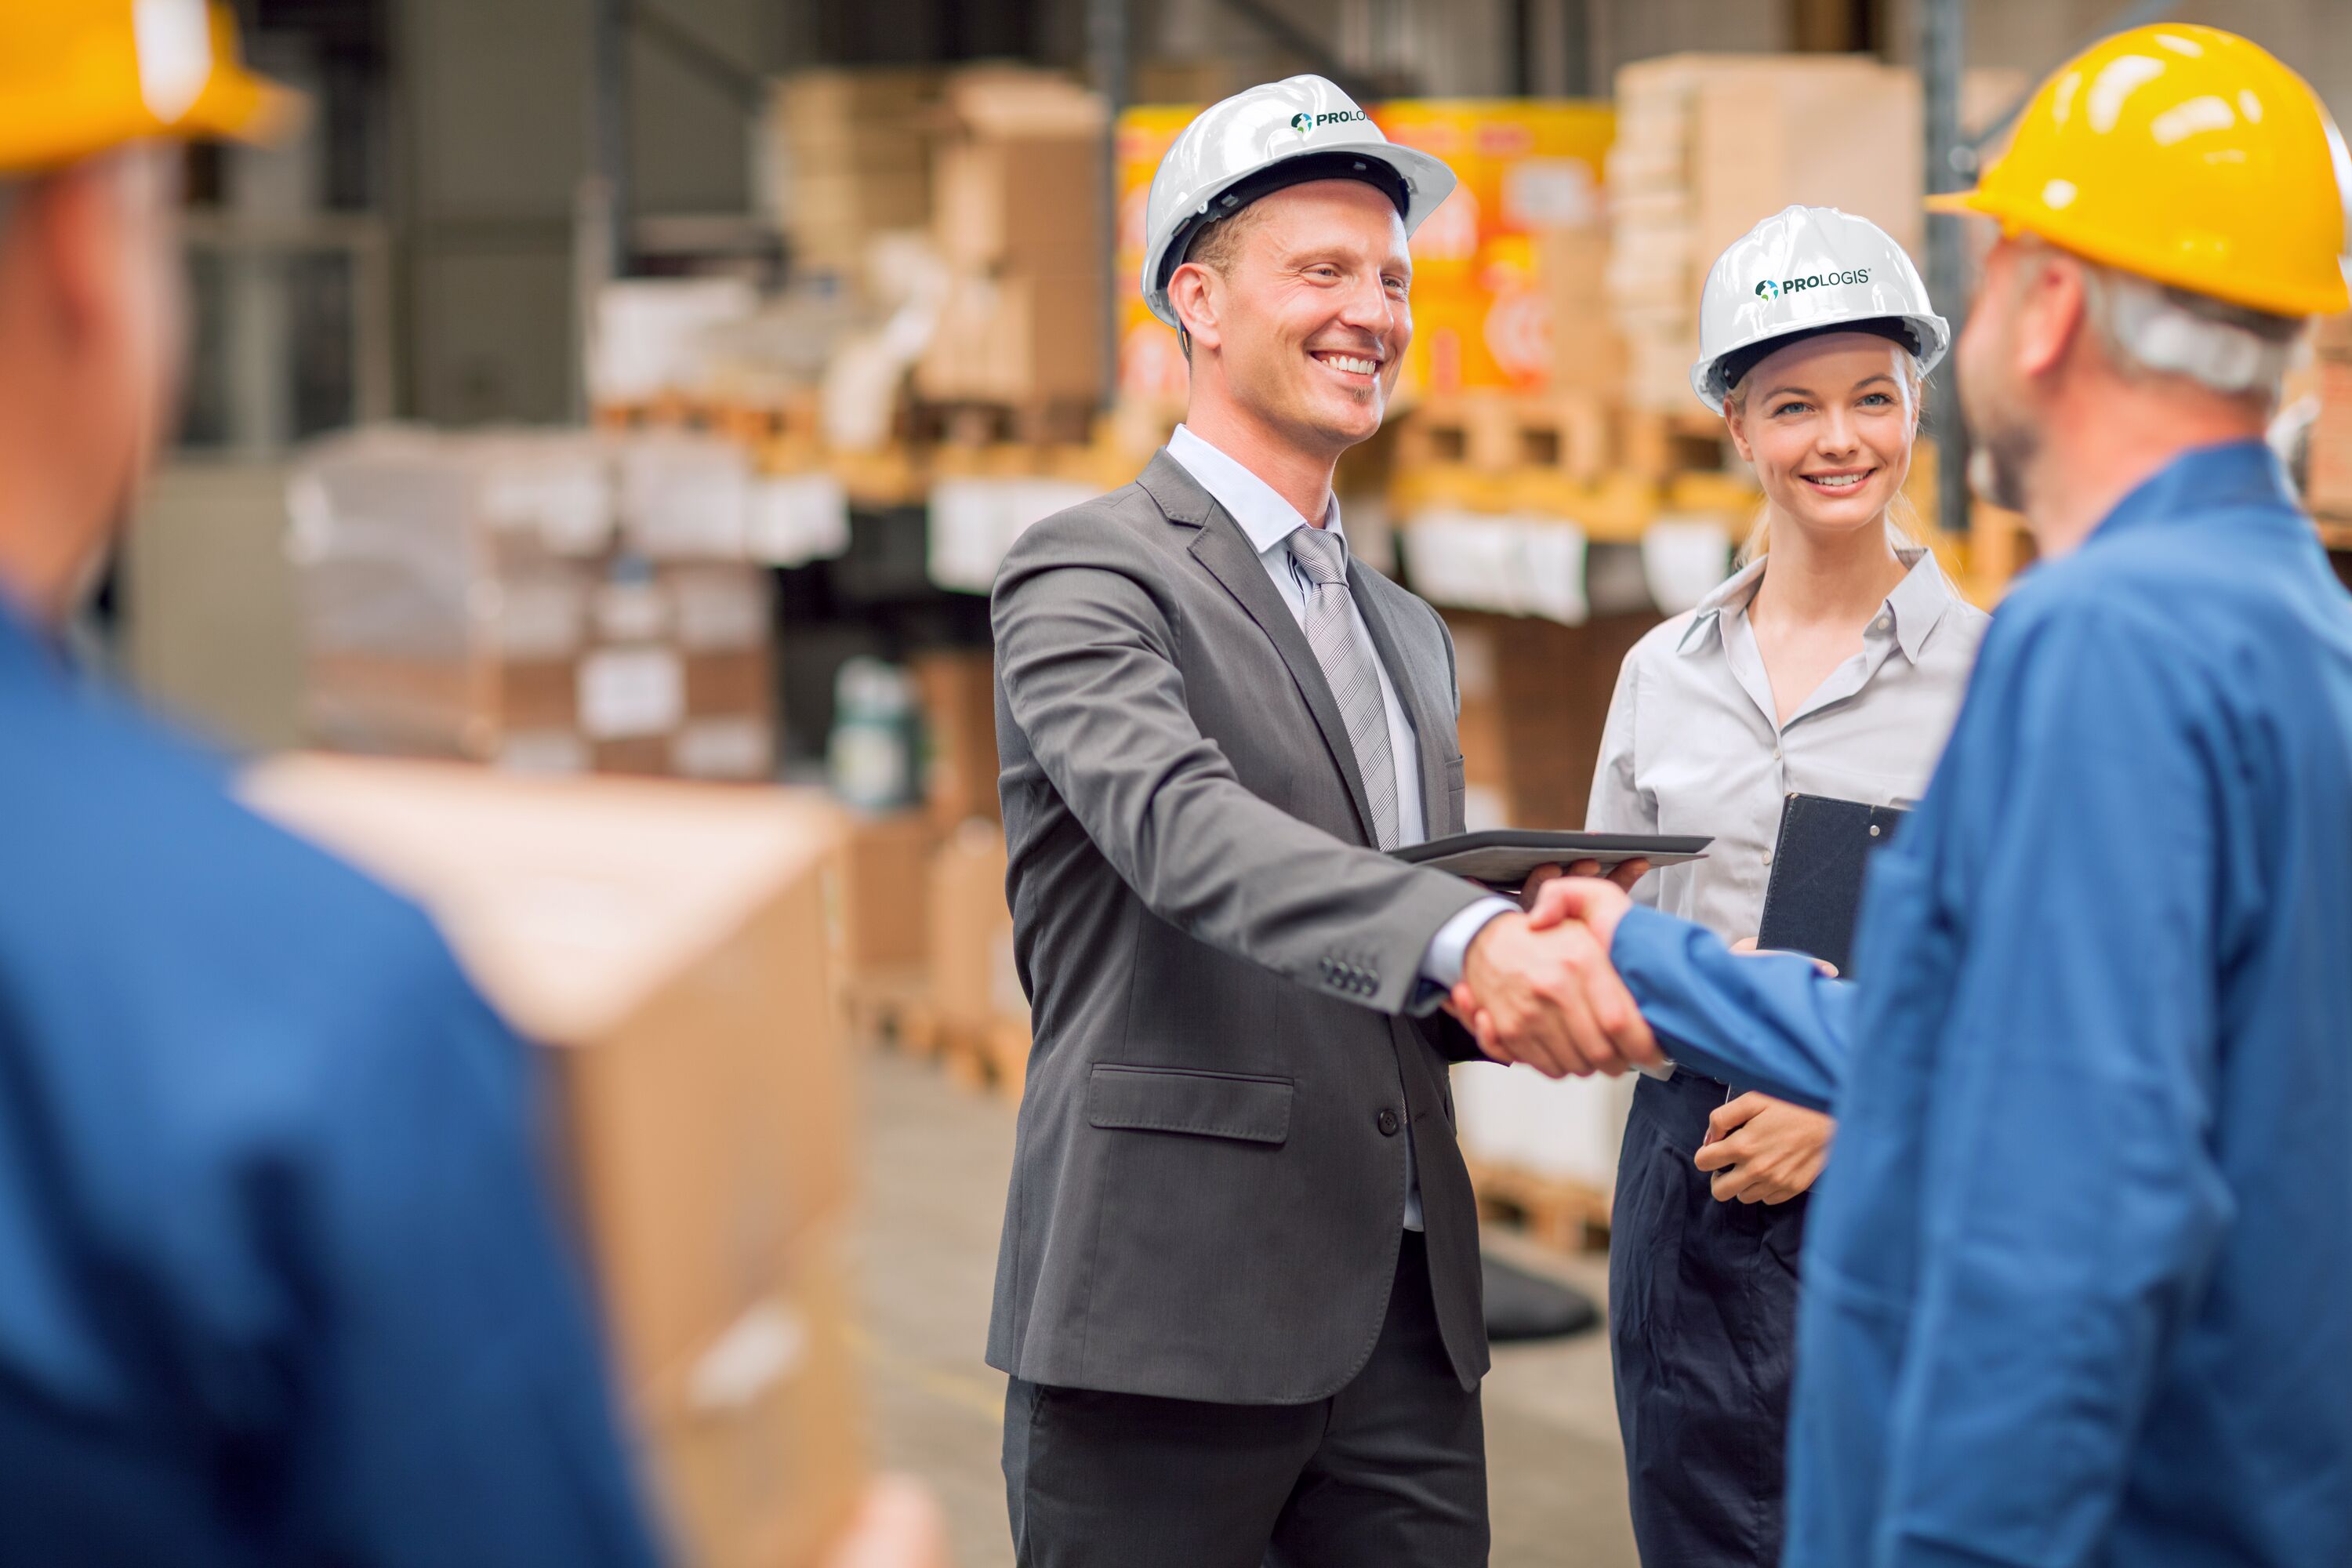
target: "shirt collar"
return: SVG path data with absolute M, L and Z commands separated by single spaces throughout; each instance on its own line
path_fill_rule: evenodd
M 2180 454 L 2122 499 L 2092 533 L 2093 541 L 2151 522 L 2222 510 L 2267 510 L 2282 512 L 2300 523 L 2300 509 L 2275 453 L 2263 441 L 2242 440 L 2193 448 Z
M 1894 634 L 1907 660 L 1917 664 L 1924 645 L 1955 602 L 1954 589 L 1930 550 L 1912 545 L 1898 552 L 1909 569 L 1885 601 L 1885 609 L 1892 618 Z M 1677 646 L 1678 653 L 1690 653 L 1704 644 L 1706 633 L 1719 630 L 1722 616 L 1728 612 L 1743 613 L 1759 587 L 1769 556 L 1759 556 L 1706 595 L 1694 612 L 1693 619 Z
M 1179 423 L 1167 443 L 1167 451 L 1234 518 L 1261 556 L 1280 546 L 1300 527 L 1308 526 L 1307 520 L 1275 489 L 1241 463 Z M 1328 532 L 1345 541 L 1337 496 L 1330 500 L 1324 525 Z

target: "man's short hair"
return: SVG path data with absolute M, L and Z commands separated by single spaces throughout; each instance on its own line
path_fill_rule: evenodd
M 2280 316 L 2186 290 L 2110 267 L 2085 261 L 2087 314 L 2103 349 L 2118 371 L 2127 377 L 2176 374 L 2218 395 L 2254 400 L 2273 408 L 2300 345 L 2305 322 L 2301 318 Z
M 1198 265 L 1224 276 L 1229 276 L 1250 233 L 1262 225 L 1266 215 L 1261 203 L 1253 203 L 1196 231 L 1180 265 Z M 1192 356 L 1190 333 L 1180 329 L 1180 343 L 1188 365 Z

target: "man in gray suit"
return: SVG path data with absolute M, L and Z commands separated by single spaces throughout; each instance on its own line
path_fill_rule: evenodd
M 1017 958 L 1036 1031 L 999 1265 L 989 1363 L 1010 1374 L 1003 1454 L 1018 1561 L 1043 1568 L 1484 1563 L 1488 1542 L 1479 1382 L 1486 1367 L 1474 1199 L 1454 1140 L 1445 1064 L 1478 1050 L 1436 1007 L 1456 980 L 1518 1027 L 1513 1048 L 1564 1057 L 1578 948 L 1529 930 L 1514 904 L 1380 851 L 1463 828 L 1451 639 L 1432 608 L 1350 556 L 1329 485 L 1337 457 L 1377 430 L 1410 333 L 1408 232 L 1453 186 L 1442 163 L 1388 143 L 1332 84 L 1307 76 L 1254 89 L 1207 111 L 1171 149 L 1152 187 L 1146 287 L 1155 309 L 1184 333 L 1193 385 L 1186 423 L 1134 484 L 1030 528 L 1006 558 L 994 592 L 998 726 Z

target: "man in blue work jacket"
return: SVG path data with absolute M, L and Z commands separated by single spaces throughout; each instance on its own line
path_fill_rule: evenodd
M 1916 814 L 1872 868 L 1854 984 L 1824 979 L 1802 958 L 1733 956 L 1701 929 L 1634 907 L 1607 882 L 1562 879 L 1543 889 L 1539 919 L 1577 918 L 1591 935 L 1580 1060 L 1520 1048 L 1516 1016 L 1477 1020 L 1489 1047 L 1557 1071 L 1655 1061 L 1657 1043 L 1701 1072 L 1838 1111 L 1838 1145 L 1811 1215 L 1791 1429 L 1787 1563 L 1792 1568 L 2313 1567 L 2352 1563 L 2352 608 L 2261 436 L 2305 317 L 2344 309 L 2344 147 L 2305 83 L 2247 41 L 2206 27 L 2162 26 L 2116 35 L 2061 69 L 2028 110 L 2011 151 L 1958 205 L 2001 224 L 1958 357 L 1983 494 L 2028 516 L 2045 560 L 2001 604 L 1942 765 Z
M 173 378 L 179 310 L 174 142 L 189 136 L 265 134 L 296 106 L 236 64 L 226 17 L 195 0 L 11 0 L 0 5 L 0 1563 L 32 1568 L 340 1563 L 448 1568 L 638 1565 L 656 1554 L 628 1472 L 580 1278 L 542 1193 L 525 1050 L 474 994 L 418 910 L 231 805 L 215 765 L 78 680 L 58 654 L 58 629 L 93 575 L 154 444 Z

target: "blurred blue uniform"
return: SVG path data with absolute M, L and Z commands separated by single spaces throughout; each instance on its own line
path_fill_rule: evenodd
M 577 1274 L 541 1188 L 532 1068 L 524 1049 L 478 998 L 420 911 L 233 805 L 215 768 L 111 702 L 78 689 L 47 648 L 0 605 L 0 1563 L 82 1568 L 319 1563 L 592 1568 L 652 1561 Z
M 2352 607 L 2265 448 L 2234 444 L 2187 454 L 2126 497 L 2082 549 L 2021 582 L 1996 616 L 1954 737 L 1922 806 L 1870 873 L 1857 984 L 1822 980 L 1804 960 L 1731 956 L 1706 931 L 1637 907 L 1619 927 L 1612 955 L 1673 1056 L 1704 1072 L 1838 1110 L 1836 1152 L 1816 1193 L 1805 1253 L 1785 1561 L 1792 1568 L 1984 1568 L 1997 1564 L 2300 1568 L 2352 1563 Z

